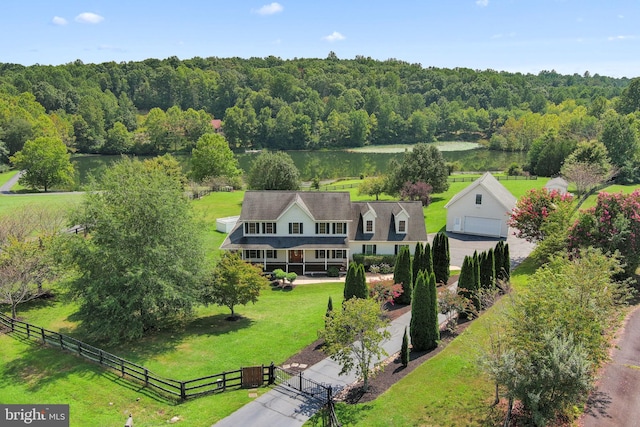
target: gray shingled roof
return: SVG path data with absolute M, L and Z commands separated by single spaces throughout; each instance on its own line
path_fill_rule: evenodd
M 351 242 L 381 241 L 398 242 L 408 241 L 412 242 L 419 241 L 426 242 L 427 238 L 423 208 L 421 202 L 410 202 L 373 201 L 369 202 L 352 202 L 352 223 L 350 227 L 349 238 Z M 403 208 L 409 216 L 407 233 L 396 233 L 394 216 L 401 212 Z M 374 210 L 377 216 L 375 222 L 374 233 L 364 233 L 364 227 L 362 215 L 367 213 L 370 209 Z
M 346 192 L 317 192 L 307 191 L 303 192 L 287 191 L 246 191 L 239 221 L 275 221 L 292 203 L 297 203 L 303 209 L 308 211 L 316 221 L 343 221 L 350 217 L 350 194 Z
M 512 211 L 516 204 L 517 200 L 491 173 L 487 172 L 464 189 L 455 195 L 445 206 L 445 209 L 459 200 L 479 186 L 483 187 L 495 197 L 496 201 L 503 205 L 506 211 Z

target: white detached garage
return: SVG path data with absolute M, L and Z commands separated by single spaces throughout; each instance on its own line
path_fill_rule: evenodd
M 456 233 L 495 237 L 508 237 L 508 220 L 517 200 L 491 173 L 487 172 L 481 177 L 452 198 L 445 206 L 447 210 L 447 218 L 446 231 Z

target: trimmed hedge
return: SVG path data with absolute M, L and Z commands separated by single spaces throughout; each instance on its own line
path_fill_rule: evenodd
M 353 254 L 353 261 L 357 263 L 365 266 L 365 270 L 369 271 L 368 270 L 371 265 L 379 265 L 383 263 L 395 267 L 396 255 L 373 255 L 357 254 Z

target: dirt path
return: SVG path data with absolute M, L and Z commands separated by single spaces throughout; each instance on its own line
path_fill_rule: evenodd
M 585 413 L 580 420 L 580 425 L 584 427 L 625 427 L 640 426 L 640 307 L 636 307 L 628 319 L 624 331 L 611 355 L 611 361 L 603 369 L 595 390 L 591 393 Z

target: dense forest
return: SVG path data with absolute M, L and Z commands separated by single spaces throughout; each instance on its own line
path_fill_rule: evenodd
M 562 75 L 553 71 L 542 71 L 536 75 L 485 70 L 428 68 L 398 60 L 377 61 L 370 58 L 339 59 L 331 52 L 326 59 L 235 58 L 149 59 L 138 62 L 86 64 L 79 61 L 59 66 L 0 64 L 0 156 L 5 162 L 29 140 L 42 136 L 59 137 L 72 152 L 116 154 L 122 153 L 151 154 L 191 150 L 202 134 L 215 131 L 211 120 L 220 119 L 225 137 L 233 149 L 268 149 L 291 150 L 354 147 L 366 145 L 427 142 L 452 139 L 478 141 L 492 149 L 533 152 L 531 161 L 524 167 L 541 174 L 558 173 L 555 166 L 541 173 L 535 166 L 546 164 L 545 155 L 564 159 L 580 142 L 605 139 L 607 129 L 614 133 L 615 144 L 637 146 L 640 100 L 640 79 L 614 78 L 597 75 Z

